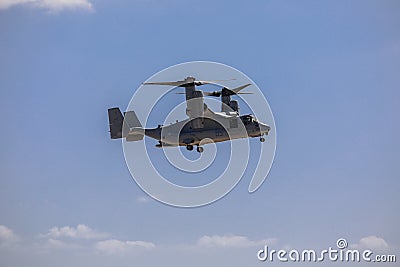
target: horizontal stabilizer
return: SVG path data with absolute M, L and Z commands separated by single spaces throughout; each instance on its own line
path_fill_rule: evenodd
M 132 127 L 131 129 L 130 127 L 129 135 L 133 135 L 131 134 L 138 135 L 144 135 L 145 133 L 145 129 L 144 129 L 140 127 Z
M 143 139 L 144 135 L 138 134 L 128 134 L 130 135 L 126 136 L 126 140 L 127 142 L 138 141 Z

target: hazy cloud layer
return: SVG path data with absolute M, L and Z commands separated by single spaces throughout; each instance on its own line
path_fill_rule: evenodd
M 14 6 L 21 5 L 35 8 L 39 8 L 44 9 L 52 13 L 56 13 L 67 9 L 71 10 L 72 9 L 76 9 L 90 11 L 94 11 L 92 3 L 87 0 L 0 0 L 0 9 L 7 9 Z
M 155 244 L 151 242 L 141 241 L 123 241 L 114 239 L 110 239 L 108 240 L 100 241 L 95 244 L 95 247 L 97 251 L 108 254 L 121 254 L 129 252 L 135 249 L 141 248 L 150 249 L 155 248 Z
M 198 240 L 197 245 L 203 247 L 249 247 L 254 246 L 265 245 L 275 243 L 276 239 L 251 240 L 246 236 L 232 235 L 217 235 L 209 236 L 205 235 Z

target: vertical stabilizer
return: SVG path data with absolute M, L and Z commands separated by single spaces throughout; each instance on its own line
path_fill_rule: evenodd
M 122 138 L 123 133 L 122 135 L 123 122 L 124 118 L 119 108 L 117 106 L 116 108 L 112 108 L 108 109 L 108 113 L 109 123 L 110 133 L 111 139 L 115 139 Z

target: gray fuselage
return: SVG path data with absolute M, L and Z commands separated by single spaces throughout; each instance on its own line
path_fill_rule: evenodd
M 176 146 L 199 145 L 202 140 L 202 144 L 213 142 L 221 142 L 240 138 L 257 137 L 268 134 L 270 127 L 262 123 L 258 122 L 255 118 L 250 115 L 245 115 L 243 116 L 225 117 L 216 119 L 214 118 L 197 118 L 192 120 L 188 119 L 166 126 L 160 126 L 156 128 L 143 130 L 145 135 L 159 141 L 158 147 L 167 146 Z M 200 124 L 194 120 L 200 120 L 201 128 L 195 128 L 194 125 Z

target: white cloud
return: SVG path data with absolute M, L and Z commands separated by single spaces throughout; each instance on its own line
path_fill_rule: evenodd
M 155 244 L 150 242 L 142 241 L 122 241 L 114 239 L 110 239 L 108 240 L 100 241 L 95 244 L 95 248 L 100 252 L 108 254 L 122 254 L 130 251 L 134 249 L 140 248 L 151 249 L 155 248 Z
M 0 9 L 6 9 L 10 8 L 10 7 L 15 5 L 26 4 L 34 1 L 28 0 L 0 0 Z
M 359 242 L 356 244 L 352 244 L 351 247 L 355 249 L 362 249 L 381 250 L 385 250 L 389 248 L 389 246 L 386 241 L 382 238 L 372 235 L 373 236 L 369 236 L 361 238 Z
M 221 236 L 219 235 L 207 236 L 207 235 L 202 237 L 198 240 L 197 245 L 203 247 L 249 247 L 270 244 L 276 242 L 276 239 L 251 240 L 248 237 L 235 235 L 225 235 Z
M 0 0 L 0 9 L 7 9 L 13 6 L 22 5 L 37 8 L 41 8 L 46 10 L 52 13 L 57 13 L 63 10 L 70 9 L 68 10 L 75 9 L 90 11 L 94 11 L 92 3 L 87 0 Z
M 85 239 L 99 239 L 108 237 L 109 235 L 105 233 L 98 232 L 83 224 L 80 224 L 76 226 L 78 227 L 63 226 L 65 227 L 54 227 L 49 230 L 47 234 L 43 236 L 56 239 L 60 238 L 64 238 Z
M 11 229 L 3 225 L 0 225 L 0 243 L 5 243 L 14 242 L 18 241 L 19 238 L 18 237 Z

